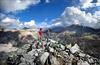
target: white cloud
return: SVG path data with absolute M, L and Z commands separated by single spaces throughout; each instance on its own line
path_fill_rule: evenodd
M 12 24 L 16 24 L 17 23 L 16 19 L 13 19 L 9 17 L 4 18 L 1 22 L 2 23 L 6 24 L 4 25 L 9 24 L 7 25 Z
M 80 0 L 81 3 L 80 3 L 82 7 L 83 8 L 87 8 L 93 6 L 93 4 L 91 2 L 94 0 Z
M 55 26 L 57 26 L 61 25 L 61 22 L 58 22 L 53 25 Z
M 99 11 L 95 11 L 94 15 L 97 16 L 99 16 L 100 19 L 100 9 Z
M 97 0 L 96 6 L 100 6 L 100 0 Z
M 85 9 L 86 8 L 93 7 L 100 6 L 100 0 L 96 0 L 98 1 L 96 3 L 92 3 L 93 0 L 80 0 L 80 4 L 81 6 L 80 7 Z
M 22 24 L 26 27 L 33 28 L 37 27 L 36 26 L 35 20 L 32 20 L 28 22 L 24 22 L 24 24 Z
M 50 27 L 57 26 L 61 26 L 65 27 L 73 24 L 86 26 L 89 27 L 96 28 L 100 28 L 100 9 L 98 8 L 100 5 L 100 0 L 96 0 L 98 1 L 95 3 L 91 3 L 94 1 L 92 0 L 80 0 L 80 5 L 77 5 L 75 8 L 74 6 L 70 7 L 66 7 L 66 8 L 59 18 L 54 19 L 52 20 L 53 24 L 50 25 Z M 90 12 L 82 11 L 81 9 L 87 10 L 89 8 L 91 7 L 92 10 L 93 7 L 97 8 L 97 12 L 95 9 L 93 14 L 93 11 L 92 13 Z
M 3 10 L 7 12 L 11 12 L 19 10 L 23 10 L 27 8 L 28 8 L 28 6 L 33 4 L 34 5 L 39 3 L 41 1 L 39 0 L 1 0 L 0 2 L 0 6 Z
M 57 22 L 55 23 L 54 24 L 58 23 L 57 24 L 60 22 L 63 22 L 61 24 L 64 26 L 68 26 L 74 24 L 76 24 L 90 27 L 95 28 L 100 28 L 100 26 L 96 24 L 100 24 L 100 13 L 99 15 L 100 11 L 96 11 L 94 14 L 88 13 L 84 12 L 86 11 L 82 11 L 77 7 L 67 7 L 63 13 L 62 14 L 60 18 L 59 17 L 59 21 L 58 19 L 53 22 Z
M 15 28 L 19 29 L 25 27 L 32 28 L 36 28 L 36 25 L 34 20 L 28 21 L 30 22 L 25 22 L 23 23 L 18 20 L 8 17 L 7 17 L 3 19 L 2 19 L 0 23 L 0 26 L 7 28 Z
M 14 19 L 12 19 L 8 17 L 7 17 L 1 21 L 3 22 L 1 23 L 15 23 L 17 21 Z
M 79 20 L 75 20 L 74 23 L 74 24 L 79 25 L 80 25 L 80 24 Z
M 19 24 L 16 19 L 13 19 L 9 17 L 5 17 L 7 18 L 2 19 L 0 23 L 0 26 L 2 26 L 6 28 L 13 27 L 11 26 L 16 27 L 19 25 Z

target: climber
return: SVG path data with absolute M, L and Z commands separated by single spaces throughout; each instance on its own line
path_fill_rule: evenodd
M 43 35 L 43 32 L 41 27 L 38 32 L 38 38 L 41 39 Z
M 49 29 L 51 28 L 47 29 L 46 34 L 46 36 L 45 36 L 47 40 L 48 43 L 49 39 L 51 39 L 51 29 Z
M 47 35 L 49 39 L 51 35 L 51 29 L 49 28 L 47 32 Z

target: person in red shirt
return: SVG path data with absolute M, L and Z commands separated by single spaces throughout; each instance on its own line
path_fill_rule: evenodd
M 42 28 L 40 28 L 38 32 L 38 41 L 39 41 L 36 46 L 38 49 L 38 47 L 42 47 L 43 43 L 42 45 L 42 41 L 43 33 Z
M 39 31 L 38 30 L 38 35 L 39 39 L 41 39 L 43 35 L 43 32 L 41 27 Z

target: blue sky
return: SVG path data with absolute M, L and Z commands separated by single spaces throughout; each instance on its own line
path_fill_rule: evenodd
M 46 19 L 49 21 L 56 18 L 60 16 L 63 11 L 64 11 L 65 7 L 69 6 L 73 6 L 72 2 L 73 3 L 71 0 L 66 1 L 68 0 L 50 0 L 50 2 L 48 3 L 45 2 L 45 0 L 41 0 L 41 2 L 36 5 L 31 5 L 26 9 L 22 11 L 18 11 L 17 13 L 11 12 L 6 14 L 12 15 L 16 18 L 20 18 L 18 19 L 23 22 L 29 21 L 33 19 L 35 20 L 37 24 L 44 21 Z
M 1 17 L 1 15 L 2 14 L 3 14 L 2 16 L 8 17 L 11 18 L 18 20 L 22 23 L 32 21 L 30 20 L 34 20 L 37 25 L 39 25 L 43 22 L 45 22 L 49 24 L 54 19 L 61 17 L 61 15 L 64 11 L 66 7 L 72 7 L 72 6 L 76 7 L 80 6 L 80 0 L 36 0 L 38 1 L 33 0 L 29 0 L 31 2 L 28 2 L 28 0 L 19 0 L 15 0 L 15 2 L 12 0 L 1 0 L 0 7 L 1 5 L 0 11 L 1 9 L 0 14 Z M 82 10 L 86 12 L 89 12 L 94 13 L 96 9 L 97 10 L 100 10 L 100 6 L 96 7 L 98 6 L 94 7 L 90 7 L 86 9 L 87 8 L 79 8 Z M 88 0 L 91 1 L 93 3 L 97 3 L 97 0 Z M 16 4 L 16 6 L 10 5 L 8 5 L 12 3 L 11 2 Z M 1 20 L 4 18 L 0 17 L 2 19 L 0 19 Z M 22 4 L 25 3 L 27 4 Z M 18 3 L 15 3 L 16 2 Z M 7 5 L 4 5 L 5 4 Z M 20 5 L 21 4 L 23 5 Z
M 14 18 L 18 19 L 23 22 L 29 21 L 33 19 L 35 20 L 37 24 L 44 21 L 46 19 L 49 21 L 60 16 L 61 14 L 67 6 L 72 6 L 76 4 L 77 3 L 79 2 L 75 2 L 78 1 L 79 0 L 75 0 L 75 1 L 74 3 L 73 0 L 50 0 L 50 2 L 48 3 L 46 3 L 46 0 L 40 0 L 42 1 L 35 5 L 30 5 L 27 9 L 20 11 L 20 10 L 15 13 L 15 12 L 6 13 L 7 15 L 12 16 L 14 16 Z M 2 10 L 3 13 L 5 13 L 4 11 Z

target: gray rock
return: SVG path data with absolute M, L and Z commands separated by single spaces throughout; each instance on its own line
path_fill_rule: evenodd
M 26 50 L 30 48 L 30 44 L 24 44 L 26 45 L 22 46 L 22 49 Z
M 84 57 L 85 57 L 86 54 L 82 53 L 79 53 L 79 56 Z
M 37 49 L 35 48 L 30 49 L 31 45 L 33 44 L 26 44 L 20 48 L 13 54 L 13 52 L 11 52 L 12 54 L 13 55 L 12 57 L 10 53 L 10 56 L 14 59 L 15 59 L 14 61 L 15 63 L 19 63 L 16 61 L 17 55 L 19 59 L 19 61 L 20 61 L 22 62 L 18 65 L 42 65 L 46 64 L 47 65 L 51 63 L 51 65 L 72 65 L 73 61 L 74 58 L 76 64 L 77 63 L 79 65 L 90 65 L 92 63 L 95 63 L 95 65 L 98 65 L 96 64 L 100 61 L 97 60 L 97 63 L 96 61 L 94 62 L 94 58 L 87 54 L 86 54 L 80 50 L 80 48 L 76 43 L 73 47 L 70 43 L 69 46 L 67 43 L 65 46 L 61 43 L 54 40 L 50 39 L 51 40 L 47 42 L 46 40 L 41 41 L 41 44 L 42 42 L 45 46 L 46 44 L 46 48 L 42 48 L 41 46 Z M 39 40 L 35 41 L 38 42 L 39 42 Z M 35 42 L 33 45 L 34 48 L 35 45 L 34 46 Z M 13 56 L 15 56 L 15 58 L 14 58 Z M 30 50 L 28 51 L 29 48 Z M 21 55 L 22 57 L 19 56 Z
M 86 61 L 80 61 L 82 62 L 78 62 L 78 65 L 91 65 Z
M 17 52 L 18 55 L 21 55 L 26 54 L 27 50 L 22 49 L 18 49 Z
M 88 61 L 91 65 L 91 63 L 95 63 L 94 62 L 93 58 L 89 57 L 91 58 L 88 58 Z
M 65 50 L 65 46 L 61 44 L 60 45 L 61 49 L 64 50 Z
M 81 51 L 80 50 L 78 45 L 76 44 L 70 48 L 70 51 L 73 53 Z
M 49 51 L 52 52 L 54 52 L 54 48 L 49 47 Z
M 25 63 L 21 63 L 18 65 L 28 65 Z
M 42 65 L 44 65 L 49 55 L 49 54 L 50 53 L 46 52 L 43 54 L 42 55 L 40 58 L 40 62 L 41 60 Z
M 52 56 L 51 57 L 50 62 L 51 60 L 51 65 L 60 65 L 60 64 L 56 57 Z

